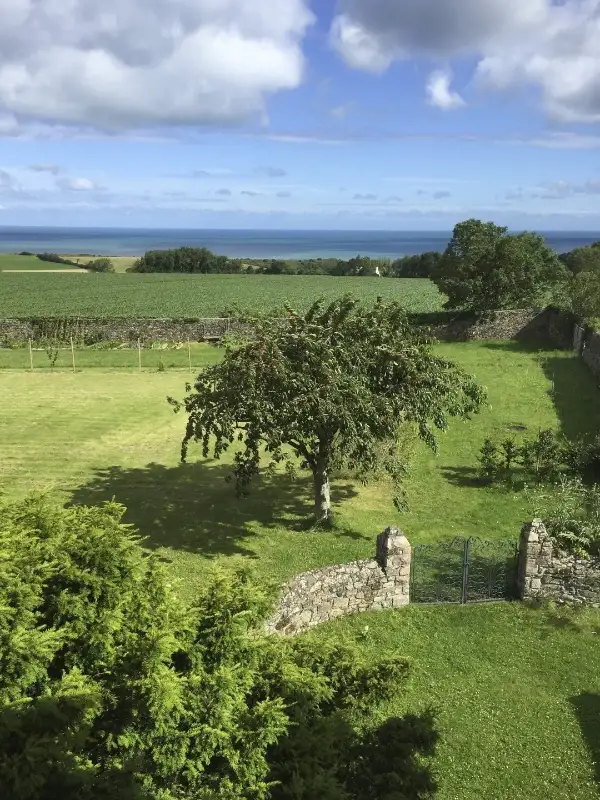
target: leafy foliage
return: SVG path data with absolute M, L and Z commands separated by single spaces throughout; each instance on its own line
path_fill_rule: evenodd
M 241 271 L 241 264 L 239 260 L 217 255 L 206 248 L 181 247 L 174 249 L 149 251 L 134 264 L 133 272 L 157 272 L 206 273 L 233 273 Z
M 480 452 L 479 459 L 481 476 L 491 482 L 501 482 L 515 486 L 518 478 L 523 483 L 533 482 L 538 484 L 555 482 L 562 476 L 576 475 L 588 480 L 596 480 L 600 474 L 600 434 L 591 441 L 570 441 L 563 435 L 550 429 L 539 431 L 535 438 L 525 438 L 518 442 L 512 437 L 496 443 L 490 437 L 485 440 Z
M 115 271 L 114 265 L 110 258 L 105 257 L 101 257 L 93 260 L 86 263 L 85 268 L 88 270 L 96 272 L 105 273 L 109 272 L 114 273 Z
M 281 797 L 362 798 L 351 779 L 355 765 L 368 765 L 377 754 L 369 749 L 377 731 L 368 734 L 371 710 L 396 691 L 408 672 L 405 660 L 396 656 L 369 665 L 354 647 L 266 636 L 261 625 L 272 604 L 271 589 L 255 585 L 246 572 L 216 572 L 189 609 L 180 604 L 157 558 L 145 554 L 134 531 L 122 522 L 124 508 L 113 502 L 100 507 L 55 508 L 42 498 L 31 498 L 23 503 L 0 507 L 0 796 L 9 800 L 101 800 L 179 800 L 186 798 L 253 800 Z M 397 721 L 384 738 L 392 750 L 395 737 L 402 771 L 398 778 L 407 797 L 426 798 L 434 784 L 420 757 L 432 752 L 436 739 L 431 716 Z M 303 753 L 312 755 L 309 775 L 303 765 Z M 302 791 L 297 792 L 297 775 L 306 772 Z
M 548 304 L 558 286 L 566 282 L 567 272 L 555 253 L 545 243 L 544 238 L 535 233 L 525 232 L 518 235 L 507 235 L 507 228 L 498 226 L 490 222 L 484 223 L 475 219 L 470 219 L 456 225 L 451 240 L 438 265 L 433 280 L 448 297 L 446 308 L 450 309 L 483 312 L 512 308 L 534 307 Z
M 69 259 L 67 259 L 55 253 L 41 253 L 37 254 L 37 258 L 42 261 L 73 266 L 78 266 L 77 263 Z
M 379 466 L 399 485 L 404 466 L 397 457 L 396 444 L 403 425 L 414 423 L 421 438 L 432 448 L 437 447 L 434 431 L 446 429 L 448 416 L 468 417 L 480 408 L 485 392 L 457 366 L 432 354 L 431 342 L 421 330 L 413 327 L 401 305 L 379 301 L 369 308 L 362 308 L 354 298 L 346 296 L 327 305 L 319 300 L 303 315 L 286 305 L 286 318 L 254 318 L 252 339 L 227 348 L 223 361 L 201 373 L 183 401 L 188 420 L 181 456 L 185 460 L 190 441 L 201 442 L 203 455 L 218 458 L 235 442 L 242 446 L 235 454 L 234 473 L 239 491 L 244 492 L 266 453 L 269 469 L 284 463 L 291 472 L 297 465 L 312 472 L 315 488 L 315 514 L 318 520 L 330 517 L 329 478 L 334 470 L 350 469 L 365 479 Z M 382 459 L 381 446 L 385 442 L 389 443 Z M 171 399 L 177 411 L 182 405 Z
M 560 260 L 564 263 L 571 272 L 576 275 L 581 272 L 600 272 L 600 240 L 589 246 L 579 247 L 572 250 L 559 256 Z
M 578 477 L 561 476 L 556 484 L 548 487 L 538 487 L 529 493 L 533 515 L 543 520 L 548 531 L 555 540 L 557 548 L 579 556 L 600 555 L 600 484 L 587 485 Z

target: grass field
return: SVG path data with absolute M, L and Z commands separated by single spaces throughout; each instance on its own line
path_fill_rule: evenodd
M 430 607 L 413 605 L 401 611 L 364 614 L 315 629 L 309 637 L 331 639 L 359 638 L 373 659 L 400 654 L 411 660 L 412 670 L 407 691 L 400 690 L 392 702 L 381 710 L 381 717 L 423 712 L 428 706 L 435 708 L 440 739 L 432 767 L 440 785 L 436 800 L 599 800 L 600 792 L 600 610 L 594 609 L 582 612 L 536 609 L 517 603 Z M 370 627 L 365 639 L 359 637 L 366 624 Z
M 0 488 L 6 499 L 16 499 L 31 489 L 45 489 L 62 502 L 95 503 L 114 497 L 128 507 L 128 518 L 147 537 L 146 545 L 162 557 L 182 593 L 191 595 L 211 562 L 252 564 L 259 575 L 281 579 L 320 565 L 373 556 L 376 534 L 392 523 L 404 529 L 412 543 L 441 540 L 457 534 L 516 538 L 523 522 L 532 516 L 521 495 L 481 486 L 475 481 L 476 458 L 484 436 L 510 433 L 513 425 L 526 425 L 530 433 L 552 425 L 573 437 L 596 430 L 600 422 L 600 394 L 586 366 L 566 352 L 529 350 L 514 343 L 481 342 L 438 345 L 439 353 L 460 363 L 488 388 L 489 406 L 471 422 L 454 422 L 442 437 L 437 458 L 419 444 L 407 483 L 410 512 L 395 513 L 387 487 L 382 482 L 363 489 L 348 480 L 336 480 L 333 495 L 337 513 L 336 527 L 328 532 L 307 530 L 304 522 L 311 507 L 311 488 L 307 478 L 294 483 L 282 475 L 258 480 L 247 500 L 236 500 L 232 485 L 225 482 L 227 463 L 204 461 L 193 447 L 188 465 L 178 465 L 179 446 L 185 421 L 166 404 L 166 395 L 183 396 L 186 371 L 142 372 L 91 368 L 75 374 L 64 371 L 3 371 L 0 375 L 3 402 L 0 417 Z M 402 611 L 363 615 L 318 628 L 308 636 L 357 638 L 374 658 L 393 652 L 408 656 L 414 666 L 409 687 L 398 694 L 381 715 L 419 712 L 433 704 L 442 740 L 432 765 L 441 785 L 437 800 L 564 800 L 599 800 L 600 754 L 600 611 L 579 614 L 500 603 L 481 606 L 410 607 Z M 220 349 L 200 345 L 195 353 L 196 364 L 214 363 Z M 113 351 L 86 351 L 94 357 L 117 357 Z
M 371 302 L 379 296 L 400 301 L 411 311 L 436 311 L 441 309 L 443 298 L 432 282 L 419 279 L 389 279 L 318 276 L 167 275 L 161 274 L 89 274 L 83 279 L 81 275 L 17 274 L 5 273 L 0 280 L 0 318 L 36 316 L 145 317 L 202 317 L 219 316 L 233 305 L 250 310 L 280 308 L 286 299 L 301 309 L 322 295 L 332 299 L 348 291 Z
M 47 271 L 53 271 L 62 272 L 69 270 L 79 272 L 79 268 L 63 264 L 50 262 L 42 261 L 35 256 L 22 256 L 11 254 L 0 254 L 0 273 L 6 270 Z M 8 275 L 3 278 L 3 282 L 9 276 Z
M 191 343 L 189 353 L 186 345 L 180 349 L 143 348 L 139 355 L 136 347 L 120 347 L 116 349 L 99 349 L 89 348 L 74 349 L 76 371 L 90 369 L 139 371 L 139 356 L 141 354 L 142 371 L 155 372 L 162 368 L 167 369 L 189 370 L 190 360 L 192 369 L 196 371 L 221 359 L 223 350 L 216 346 L 200 343 Z M 32 348 L 33 371 L 73 371 L 73 354 L 69 347 L 62 347 L 53 366 L 44 348 Z M 0 370 L 31 370 L 29 347 L 20 347 L 14 349 L 0 348 Z
M 284 578 L 306 569 L 373 555 L 375 536 L 390 523 L 401 526 L 413 542 L 440 540 L 455 535 L 483 535 L 490 538 L 517 537 L 522 523 L 532 516 L 521 495 L 479 485 L 476 479 L 477 456 L 485 436 L 509 434 L 513 425 L 525 425 L 533 434 L 541 427 L 560 427 L 572 437 L 600 427 L 600 397 L 586 366 L 566 353 L 523 350 L 513 344 L 486 342 L 438 345 L 440 354 L 456 359 L 488 389 L 490 406 L 469 422 L 453 422 L 448 433 L 441 435 L 438 457 L 419 443 L 407 482 L 410 511 L 400 514 L 392 507 L 390 488 L 380 482 L 361 488 L 344 479 L 336 482 L 334 496 L 338 514 L 337 528 L 330 533 L 302 531 L 303 522 L 311 507 L 311 487 L 307 477 L 294 484 L 284 475 L 258 481 L 247 500 L 236 500 L 232 485 L 225 482 L 228 462 L 202 462 L 197 448 L 191 448 L 189 465 L 178 465 L 179 447 L 185 423 L 166 403 L 166 395 L 184 396 L 186 351 L 176 351 L 183 361 L 180 371 L 136 373 L 137 353 L 130 350 L 132 365 L 129 373 L 96 369 L 79 372 L 2 372 L 0 382 L 5 412 L 0 417 L 0 488 L 11 496 L 31 488 L 52 487 L 64 501 L 95 502 L 115 496 L 129 508 L 129 517 L 149 538 L 149 544 L 172 562 L 174 572 L 192 586 L 211 558 L 251 558 L 262 573 Z M 210 363 L 219 357 L 219 349 L 204 345 L 193 354 L 196 364 Z M 174 352 L 145 351 L 144 356 L 169 360 Z M 123 357 L 110 351 L 88 351 L 94 358 Z M 28 351 L 13 351 L 26 358 Z

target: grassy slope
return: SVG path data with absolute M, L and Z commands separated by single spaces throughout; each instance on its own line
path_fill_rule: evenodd
M 75 271 L 81 271 L 76 267 L 70 267 L 69 265 L 43 261 L 34 256 L 22 256 L 11 254 L 0 254 L 0 272 L 7 270 L 26 270 L 30 271 L 43 270 L 62 270 L 71 269 Z M 3 280 L 9 279 L 8 274 Z M 53 279 L 58 276 L 49 276 Z
M 436 711 L 441 740 L 432 766 L 439 782 L 438 800 L 598 800 L 600 791 L 600 611 L 592 609 L 582 613 L 530 608 L 519 603 L 438 607 L 412 606 L 401 611 L 359 615 L 314 630 L 309 637 L 356 638 L 367 624 L 370 628 L 362 645 L 374 659 L 400 653 L 410 659 L 413 669 L 407 690 L 400 689 L 395 699 L 380 712 L 382 717 L 422 711 L 431 705 Z
M 352 278 L 321 276 L 263 276 L 131 274 L 91 274 L 82 281 L 80 275 L 26 275 L 7 274 L 2 276 L 0 296 L 0 317 L 45 316 L 104 316 L 177 317 L 218 316 L 234 303 L 248 309 L 270 309 L 281 306 L 285 299 L 301 308 L 322 295 L 335 299 L 347 291 L 372 301 L 379 295 L 400 301 L 413 311 L 435 311 L 441 309 L 442 297 L 433 283 L 427 280 L 407 279 Z
M 585 366 L 567 354 L 519 351 L 510 344 L 470 343 L 439 346 L 439 352 L 460 362 L 488 387 L 491 406 L 469 423 L 455 422 L 441 438 L 438 458 L 419 443 L 408 483 L 411 512 L 400 515 L 392 507 L 389 489 L 382 482 L 363 488 L 342 480 L 335 484 L 334 499 L 338 506 L 338 528 L 329 534 L 301 531 L 302 521 L 310 509 L 311 487 L 307 477 L 294 484 L 284 476 L 258 481 L 247 500 L 237 501 L 232 486 L 224 481 L 228 464 L 201 461 L 197 447 L 191 449 L 189 465 L 178 465 L 178 455 L 185 419 L 172 413 L 165 400 L 167 395 L 183 396 L 186 372 L 128 374 L 93 371 L 76 374 L 11 372 L 0 375 L 3 407 L 12 411 L 0 416 L 0 438 L 4 455 L 0 462 L 0 488 L 12 495 L 32 487 L 54 486 L 64 498 L 90 503 L 115 496 L 129 508 L 129 517 L 149 538 L 149 543 L 173 561 L 174 570 L 190 585 L 206 566 L 206 557 L 252 558 L 260 571 L 280 579 L 309 568 L 373 555 L 375 535 L 390 523 L 401 526 L 413 542 L 443 539 L 454 534 L 515 537 L 532 510 L 525 508 L 522 496 L 476 485 L 471 478 L 479 449 L 487 433 L 505 433 L 512 423 L 524 423 L 533 431 L 540 427 L 561 425 L 571 435 L 598 427 L 600 416 L 599 396 Z M 195 363 L 218 357 L 218 349 L 208 348 L 195 354 Z M 550 373 L 554 373 L 556 394 L 550 397 Z

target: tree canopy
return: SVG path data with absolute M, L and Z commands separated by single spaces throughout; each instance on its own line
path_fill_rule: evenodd
M 318 797 L 323 800 L 372 800 L 387 797 L 378 787 L 393 787 L 399 797 L 428 798 L 436 785 L 420 757 L 432 753 L 437 737 L 430 714 L 390 719 L 374 730 L 371 710 L 397 692 L 409 669 L 400 656 L 367 665 L 357 648 L 264 634 L 263 621 L 273 602 L 268 590 L 254 583 L 246 572 L 215 572 L 200 589 L 191 607 L 181 605 L 162 563 L 143 552 L 138 535 L 122 521 L 125 509 L 114 502 L 97 507 L 56 508 L 42 498 L 31 498 L 20 504 L 0 506 L 0 797 L 11 800 L 268 800 Z
M 426 444 L 436 447 L 435 429 L 445 430 L 449 416 L 467 417 L 478 410 L 484 399 L 484 391 L 454 363 L 433 355 L 430 337 L 410 323 L 401 305 L 379 301 L 371 307 L 363 307 L 348 295 L 327 305 L 319 300 L 304 314 L 286 306 L 285 316 L 249 319 L 253 333 L 249 339 L 227 347 L 223 361 L 202 371 L 182 403 L 189 418 L 181 452 L 184 460 L 191 441 L 201 442 L 203 455 L 218 458 L 233 445 L 237 447 L 233 471 L 241 492 L 258 472 L 263 457 L 271 467 L 284 462 L 291 471 L 297 465 L 312 472 L 315 496 L 315 516 L 318 521 L 330 519 L 330 477 L 335 470 L 348 468 L 365 480 L 376 471 L 386 472 L 398 486 L 404 465 L 398 461 L 397 442 L 404 425 L 413 424 Z M 182 404 L 171 399 L 177 411 Z
M 481 312 L 503 309 L 533 307 L 547 305 L 556 291 L 567 279 L 567 272 L 555 252 L 545 244 L 543 237 L 536 233 L 526 232 L 515 235 L 508 235 L 508 228 L 470 218 L 455 226 L 452 238 L 437 267 L 433 279 L 436 284 L 448 297 L 446 304 L 447 309 Z
M 567 253 L 561 254 L 560 259 L 572 273 L 576 275 L 581 272 L 600 272 L 600 240 L 589 246 L 575 248 Z

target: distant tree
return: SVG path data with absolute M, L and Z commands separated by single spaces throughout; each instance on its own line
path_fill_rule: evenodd
M 387 796 L 369 793 L 386 759 L 385 770 L 399 797 L 428 798 L 436 785 L 421 757 L 432 753 L 437 737 L 430 715 L 391 720 L 367 735 L 360 732 L 373 726 L 371 710 L 398 693 L 408 674 L 408 663 L 399 656 L 366 662 L 357 647 L 265 636 L 264 619 L 272 604 L 271 592 L 244 572 L 217 572 L 204 581 L 191 608 L 183 605 L 171 587 L 172 580 L 157 557 L 145 554 L 132 527 L 121 522 L 125 508 L 113 503 L 95 507 L 60 508 L 37 497 L 0 509 L 0 794 L 7 800 L 255 800 L 305 798 L 360 800 Z
M 591 322 L 597 322 L 600 318 L 600 270 L 595 271 L 582 271 L 573 276 L 565 292 L 562 305 L 566 307 L 580 317 Z
M 380 300 L 369 309 L 348 296 L 326 305 L 319 300 L 303 315 L 286 305 L 286 317 L 252 319 L 252 339 L 227 348 L 222 362 L 201 372 L 182 404 L 170 399 L 177 411 L 183 405 L 189 416 L 181 453 L 184 461 L 191 441 L 201 442 L 203 455 L 218 458 L 236 441 L 243 448 L 236 453 L 233 471 L 241 492 L 257 473 L 263 455 L 274 465 L 283 462 L 292 470 L 297 461 L 312 474 L 314 485 L 314 513 L 318 522 L 331 518 L 330 477 L 334 470 L 346 468 L 366 477 L 375 470 L 388 473 L 398 484 L 404 467 L 397 459 L 396 442 L 404 424 L 415 423 L 421 437 L 433 448 L 436 444 L 434 429 L 446 429 L 448 416 L 468 417 L 479 409 L 485 392 L 455 364 L 432 354 L 431 341 L 409 322 L 406 312 L 396 303 L 387 305 Z M 388 446 L 382 457 L 382 443 Z
M 581 272 L 600 272 L 600 242 L 597 242 L 590 246 L 576 248 L 569 252 L 561 255 L 561 260 L 573 274 L 577 274 Z
M 114 265 L 110 258 L 105 257 L 101 257 L 93 260 L 85 264 L 85 268 L 92 271 L 96 272 L 109 273 L 109 272 L 114 273 L 115 271 Z
M 567 280 L 567 272 L 555 252 L 548 247 L 540 235 L 528 232 L 516 235 L 507 235 L 507 228 L 471 219 L 457 224 L 450 242 L 439 263 L 433 279 L 442 292 L 449 296 L 445 306 L 450 309 L 484 312 L 500 309 L 538 306 L 547 304 L 557 290 Z
M 410 278 L 414 277 L 419 278 L 431 278 L 434 274 L 441 258 L 443 254 L 433 251 L 429 251 L 424 253 L 416 255 L 405 256 L 394 261 L 391 267 L 391 274 L 396 277 Z

